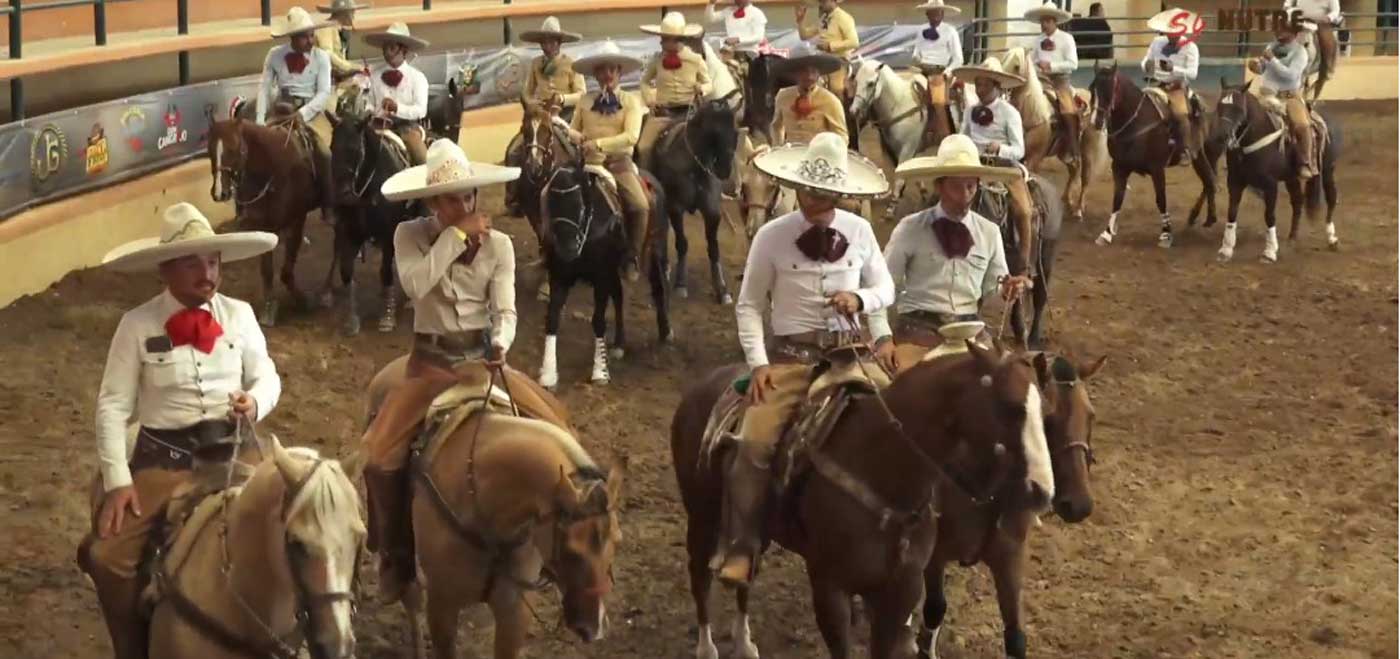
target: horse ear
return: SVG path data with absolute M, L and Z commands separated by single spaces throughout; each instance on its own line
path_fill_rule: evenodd
M 1251 78 L 1242 85 L 1240 89 L 1242 91 L 1248 92 L 1252 86 L 1253 82 L 1258 78 Z
M 559 469 L 559 479 L 556 485 L 555 500 L 564 510 L 571 511 L 576 510 L 580 504 L 579 497 L 579 492 L 561 466 Z
M 1225 77 L 1221 76 L 1219 80 L 1220 89 L 1223 91 L 1228 88 Z
M 999 363 L 1000 359 L 995 353 L 995 348 L 985 348 L 970 338 L 966 342 L 969 352 L 974 358 L 979 370 L 983 374 L 988 375 L 994 372 Z
M 275 435 L 269 435 L 268 443 L 268 451 L 272 457 L 275 464 L 284 481 L 289 485 L 298 482 L 305 468 L 282 445 Z
M 1075 368 L 1079 378 L 1086 381 L 1093 377 L 1106 363 L 1108 359 L 1108 355 L 1104 355 L 1086 365 L 1080 364 L 1075 364 Z
M 606 487 L 608 501 L 610 510 L 620 510 L 624 494 L 623 484 L 629 467 L 630 458 L 624 455 L 617 459 L 607 474 Z
M 1036 353 L 1032 360 L 1037 376 L 1038 381 L 1041 387 L 1045 389 L 1052 380 L 1052 376 L 1049 362 L 1044 352 Z
M 450 77 L 447 87 L 449 95 L 453 97 L 457 96 L 457 89 L 455 76 L 451 78 Z

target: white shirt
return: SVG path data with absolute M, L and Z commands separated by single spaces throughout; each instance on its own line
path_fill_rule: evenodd
M 404 63 L 397 69 L 404 75 L 397 87 L 392 87 L 383 81 L 382 73 L 394 69 L 387 64 L 381 64 L 373 70 L 370 81 L 372 97 L 377 112 L 385 98 L 393 98 L 397 104 L 397 110 L 394 114 L 394 118 L 402 120 L 415 121 L 423 119 L 426 115 L 429 97 L 429 84 L 425 75 L 410 64 Z
M 394 242 L 396 263 L 401 285 L 407 296 L 414 301 L 414 332 L 440 335 L 467 331 L 491 329 L 492 343 L 509 350 L 515 336 L 517 321 L 515 298 L 515 258 L 512 241 L 507 234 L 491 229 L 470 266 L 455 261 L 468 247 L 455 228 L 443 229 L 434 216 L 404 221 L 395 231 Z
M 773 334 L 782 336 L 841 328 L 838 315 L 826 302 L 829 297 L 840 292 L 853 292 L 861 299 L 863 312 L 870 315 L 894 301 L 894 287 L 874 233 L 868 221 L 847 211 L 837 209 L 831 226 L 846 237 L 849 246 L 844 256 L 833 264 L 808 259 L 795 244 L 799 236 L 812 226 L 798 210 L 770 221 L 757 232 L 750 249 L 735 310 L 739 337 L 749 368 L 769 364 L 764 341 L 763 313 L 771 309 Z
M 256 112 L 257 123 L 263 124 L 268 111 L 284 91 L 290 96 L 307 99 L 299 111 L 303 120 L 309 122 L 324 110 L 333 89 L 331 81 L 331 66 L 329 56 L 324 50 L 314 47 L 306 55 L 308 63 L 301 73 L 293 73 L 287 68 L 286 57 L 292 50 L 290 44 L 282 44 L 271 49 L 264 64 Z
M 921 33 L 916 40 L 913 51 L 913 61 L 915 65 L 930 66 L 939 66 L 950 69 L 963 65 L 963 55 L 959 36 L 957 30 L 946 22 L 940 22 L 937 30 L 938 40 L 929 39 Z M 930 29 L 925 26 L 924 30 Z
M 902 313 L 917 310 L 945 314 L 978 313 L 981 299 L 997 290 L 999 279 L 1008 272 L 1000 230 L 995 223 L 969 210 L 961 221 L 972 233 L 973 245 L 965 259 L 952 259 L 945 254 L 933 229 L 934 219 L 945 215 L 940 204 L 932 208 L 903 218 L 893 231 L 885 249 L 885 256 L 898 296 L 897 309 Z M 892 335 L 886 310 L 879 310 L 869 316 L 872 339 Z
M 1284 48 L 1285 54 L 1263 61 L 1263 72 L 1260 85 L 1265 89 L 1273 91 L 1296 91 L 1302 89 L 1308 64 L 1308 53 L 1296 39 L 1293 43 Z M 1280 48 L 1278 43 L 1268 46 L 1273 49 Z
M 969 105 L 964 112 L 962 131 L 980 148 L 993 141 L 1000 144 L 995 156 L 1020 161 L 1025 155 L 1024 137 L 1022 117 L 1013 105 L 1000 96 L 988 106 L 993 112 L 993 120 L 988 126 L 977 125 L 972 118 L 974 108 L 981 106 L 980 100 L 974 105 Z
M 1149 49 L 1141 63 L 1142 70 L 1158 82 L 1168 83 L 1180 81 L 1188 83 L 1198 78 L 1199 50 L 1194 42 L 1179 46 L 1177 51 L 1169 56 L 1163 51 L 1170 42 L 1166 36 L 1158 36 L 1151 42 Z M 1171 63 L 1170 70 L 1166 70 L 1162 65 L 1163 60 Z
M 1301 9 L 1304 17 L 1319 23 L 1336 24 L 1341 20 L 1340 0 L 1285 0 L 1283 8 L 1288 9 L 1296 8 Z
M 707 4 L 705 12 L 705 20 L 708 24 L 712 24 L 723 21 L 727 37 L 739 39 L 735 50 L 753 53 L 765 37 L 767 20 L 765 14 L 757 7 L 750 3 L 745 9 L 745 14 L 743 18 L 734 17 L 734 8 L 722 13 L 717 12 L 713 4 Z
M 1075 40 L 1072 35 L 1065 31 L 1058 28 L 1048 37 L 1042 33 L 1028 38 L 1024 41 L 1023 46 L 1029 55 L 1032 64 L 1036 65 L 1042 62 L 1049 62 L 1051 75 L 1070 74 L 1078 68 L 1078 60 Z M 1047 40 L 1052 41 L 1054 45 L 1054 50 L 1044 50 L 1041 45 Z
M 201 308 L 208 310 L 224 331 L 208 355 L 189 345 L 174 347 L 159 344 L 168 337 L 164 326 L 171 316 L 186 308 L 167 291 L 123 315 L 112 339 L 96 405 L 96 431 L 99 465 L 106 491 L 132 484 L 126 445 L 127 424 L 134 422 L 151 429 L 172 430 L 186 428 L 206 420 L 227 420 L 230 393 L 245 391 L 256 401 L 257 421 L 264 418 L 275 408 L 281 393 L 281 382 L 252 308 L 245 302 L 218 294 Z

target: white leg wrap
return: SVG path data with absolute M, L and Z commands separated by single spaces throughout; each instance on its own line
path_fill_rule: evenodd
M 591 382 L 598 384 L 605 384 L 611 381 L 607 363 L 608 357 L 608 352 L 605 338 L 595 338 L 595 344 Z
M 1277 236 L 1277 227 L 1271 227 L 1267 229 L 1265 237 L 1265 245 L 1262 256 L 1263 260 L 1270 263 L 1277 262 L 1279 251 L 1279 244 Z
M 1109 216 L 1107 228 L 1100 234 L 1096 240 L 1096 244 L 1103 246 L 1111 244 L 1117 232 L 1118 213 L 1114 212 Z
M 713 641 L 710 626 L 708 625 L 701 625 L 697 634 L 697 643 L 695 653 L 696 659 L 718 659 L 718 650 Z
M 732 634 L 734 644 L 732 654 L 737 659 L 760 659 L 759 650 L 752 640 L 748 616 L 740 615 L 735 619 L 733 627 Z
M 1228 223 L 1225 227 L 1221 246 L 1218 252 L 1217 257 L 1220 262 L 1226 262 L 1232 259 L 1237 242 L 1237 223 Z
M 559 379 L 557 368 L 557 335 L 546 335 L 539 380 L 543 387 L 550 389 L 557 387 Z

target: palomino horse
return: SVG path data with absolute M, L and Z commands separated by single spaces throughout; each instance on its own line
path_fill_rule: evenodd
M 968 494 L 979 501 L 994 497 L 1012 506 L 1040 509 L 1047 505 L 1054 490 L 1042 419 L 1041 400 L 1030 358 L 969 344 L 969 352 L 918 363 L 901 374 L 881 394 L 853 398 L 822 444 L 804 449 L 818 467 L 796 471 L 781 501 L 770 507 L 772 537 L 805 559 L 818 625 L 832 658 L 850 656 L 851 596 L 860 595 L 870 611 L 871 656 L 875 659 L 912 655 L 914 612 L 923 595 L 921 574 L 935 546 L 935 486 L 944 479 L 964 485 L 970 472 L 989 487 Z M 711 637 L 709 594 L 713 576 L 709 565 L 718 548 L 723 498 L 723 475 L 735 452 L 731 445 L 709 452 L 704 440 L 712 410 L 746 367 L 737 364 L 716 370 L 685 393 L 670 426 L 673 463 L 688 517 L 687 546 L 691 587 L 699 625 L 696 658 L 713 659 L 719 655 Z M 736 590 L 740 618 L 734 624 L 735 655 L 755 657 L 747 621 L 748 588 Z
M 608 365 L 609 352 L 605 337 L 607 326 L 607 303 L 612 300 L 615 324 L 612 358 L 621 358 L 625 352 L 624 295 L 621 274 L 628 243 L 620 213 L 614 208 L 597 174 L 588 172 L 579 160 L 574 166 L 554 169 L 542 195 L 549 221 L 544 228 L 545 264 L 548 271 L 550 292 L 546 321 L 546 336 L 539 381 L 545 388 L 553 389 L 558 385 L 557 337 L 564 305 L 573 286 L 581 281 L 591 284 L 594 292 L 593 326 L 594 334 L 594 361 L 590 380 L 598 385 L 611 381 Z M 667 198 L 656 180 L 643 171 L 643 182 L 652 194 L 650 224 L 652 233 L 642 267 L 647 272 L 657 321 L 659 342 L 668 342 L 673 337 L 669 318 L 666 276 L 667 267 L 666 227 L 660 215 Z
M 760 227 L 771 218 L 779 216 L 789 211 L 779 186 L 769 177 L 753 167 L 753 160 L 759 153 L 754 140 L 748 128 L 743 128 L 740 132 L 734 159 L 734 165 L 738 172 L 740 183 L 740 195 L 739 204 L 745 227 L 746 237 L 751 241 Z
M 738 139 L 734 112 L 726 100 L 700 100 L 685 121 L 674 124 L 658 137 L 655 153 L 666 153 L 667 157 L 653 159 L 650 170 L 665 191 L 665 211 L 674 234 L 677 257 L 673 286 L 678 297 L 688 298 L 686 259 L 689 247 L 683 220 L 688 212 L 698 212 L 703 218 L 714 299 L 718 304 L 732 304 L 732 296 L 728 290 L 721 259 L 718 231 L 723 215 L 721 204 L 721 184 L 731 176 Z
M 1116 63 L 1109 67 L 1097 68 L 1090 90 L 1094 102 L 1095 122 L 1106 130 L 1114 180 L 1114 201 L 1107 228 L 1096 239 L 1097 245 L 1111 244 L 1118 233 L 1118 220 L 1130 176 L 1134 174 L 1151 176 L 1161 223 L 1158 243 L 1159 247 L 1168 248 L 1173 244 L 1171 216 L 1167 208 L 1165 171 L 1174 156 L 1166 104 L 1157 104 L 1127 76 L 1119 72 Z M 1214 222 L 1214 193 L 1216 174 L 1204 151 L 1195 154 L 1192 165 L 1202 184 L 1202 190 L 1208 200 L 1208 225 Z M 1192 130 L 1202 130 L 1198 124 Z
M 309 144 L 298 144 L 297 132 L 287 127 L 261 126 L 251 121 L 236 118 L 210 124 L 208 147 L 212 176 L 211 197 L 216 202 L 235 201 L 236 225 L 245 230 L 260 230 L 277 234 L 285 251 L 280 280 L 299 304 L 305 306 L 306 297 L 295 285 L 295 264 L 302 245 L 307 214 L 321 207 L 320 189 L 308 153 L 313 147 Z M 262 288 L 259 321 L 266 326 L 275 326 L 279 305 L 273 289 L 274 251 L 261 256 L 260 264 Z
M 262 462 L 241 490 L 213 494 L 199 506 L 217 506 L 208 516 L 195 513 L 161 564 L 157 580 L 159 596 L 151 622 L 149 659 L 268 657 L 291 659 L 298 656 L 298 648 L 306 643 L 313 659 L 347 659 L 355 654 L 352 624 L 355 574 L 366 531 L 356 489 L 337 461 L 322 458 L 312 449 L 282 447 L 275 437 L 269 439 L 271 460 Z
M 1005 656 L 1014 659 L 1026 658 L 1026 640 L 1021 624 L 1021 588 L 1028 560 L 1027 534 L 1037 519 L 1030 510 L 1005 510 L 998 501 L 980 505 L 951 487 L 939 488 L 938 544 L 924 574 L 926 595 L 923 611 L 924 628 L 919 635 L 919 658 L 937 658 L 937 640 L 948 608 L 944 590 L 944 572 L 953 560 L 967 567 L 979 563 L 987 565 L 993 576 L 1004 627 Z M 1092 513 L 1093 499 L 1089 481 L 1089 468 L 1094 462 L 1092 435 L 1095 416 L 1086 383 L 1103 365 L 1107 357 L 1082 365 L 1068 358 L 1042 353 L 1034 358 L 1039 387 L 1043 394 L 1044 425 L 1054 475 L 1055 491 L 1052 510 L 1067 523 L 1080 523 Z
M 853 92 L 849 112 L 854 122 L 850 126 L 853 136 L 868 116 L 873 119 L 879 131 L 881 145 L 886 157 L 896 166 L 914 157 L 921 151 L 940 142 L 946 134 L 930 136 L 926 131 L 927 111 L 925 102 L 916 91 L 914 85 L 888 65 L 872 59 L 863 59 L 852 64 L 853 72 L 848 83 Z M 892 219 L 906 182 L 903 178 L 896 181 L 890 204 L 886 207 L 886 219 Z M 950 115 L 947 119 L 947 127 L 956 126 Z
M 1218 258 L 1223 262 L 1232 258 L 1237 238 L 1237 220 L 1240 201 L 1246 187 L 1258 191 L 1263 199 L 1267 235 L 1261 259 L 1269 264 L 1278 261 L 1278 249 L 1275 214 L 1279 181 L 1283 181 L 1289 194 L 1292 210 L 1289 240 L 1296 239 L 1301 215 L 1305 206 L 1310 219 L 1316 219 L 1324 197 L 1327 205 L 1326 232 L 1328 248 L 1335 250 L 1340 246 L 1333 217 L 1338 200 L 1335 172 L 1341 135 L 1340 124 L 1334 119 L 1322 119 L 1327 129 L 1325 133 L 1314 133 L 1321 146 L 1320 173 L 1303 186 L 1297 178 L 1298 150 L 1282 116 L 1272 119 L 1265 103 L 1249 92 L 1252 81 L 1239 86 L 1226 86 L 1222 79 L 1222 96 L 1216 108 L 1215 137 L 1225 142 L 1229 199 L 1226 224 Z

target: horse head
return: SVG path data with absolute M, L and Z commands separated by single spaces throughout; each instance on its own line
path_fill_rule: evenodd
M 730 177 L 734 163 L 735 152 L 738 144 L 739 132 L 736 126 L 734 112 L 726 100 L 716 99 L 697 103 L 695 114 L 687 124 L 687 139 L 697 159 L 707 160 L 714 176 L 722 181 Z
M 369 162 L 367 135 L 371 131 L 369 127 L 370 117 L 369 113 L 362 114 L 351 112 L 340 116 L 333 123 L 331 146 L 332 164 L 331 169 L 337 203 L 350 205 L 359 203 L 363 187 L 361 180 L 361 174 L 373 169 L 374 163 Z
M 744 79 L 743 102 L 743 124 L 756 133 L 763 135 L 766 141 L 772 142 L 771 126 L 776 110 L 775 96 L 781 84 L 772 71 L 772 67 L 779 57 L 771 54 L 765 54 L 754 57 L 750 62 L 747 75 Z
M 1093 500 L 1089 482 L 1089 468 L 1095 462 L 1092 444 L 1092 432 L 1095 419 L 1095 412 L 1085 383 L 1099 371 L 1107 360 L 1106 355 L 1084 365 L 1067 357 L 1042 353 L 1033 358 L 1038 384 L 1043 395 L 1044 427 L 1054 475 L 1055 489 L 1052 507 L 1056 514 L 1067 522 L 1080 522 L 1089 516 L 1093 508 Z
M 854 82 L 848 86 L 853 96 L 850 101 L 849 110 L 857 125 L 863 122 L 870 111 L 872 105 L 883 93 L 883 82 L 882 69 L 886 66 L 875 59 L 853 62 L 854 74 L 851 78 Z
M 1221 95 L 1216 107 L 1212 138 L 1223 137 L 1226 141 L 1226 147 L 1233 149 L 1239 147 L 1250 124 L 1250 105 L 1258 101 L 1249 92 L 1253 79 L 1236 86 L 1227 85 L 1222 77 L 1221 82 Z
M 579 164 L 575 167 L 562 167 L 555 170 L 549 179 L 546 190 L 549 217 L 546 222 L 548 241 L 555 257 L 564 263 L 573 263 L 581 257 L 593 228 L 595 206 L 590 198 L 593 186 L 588 173 Z
M 565 625 L 585 642 L 600 640 L 605 636 L 608 625 L 605 601 L 613 586 L 613 564 L 622 535 L 618 515 L 622 499 L 622 486 L 626 468 L 625 461 L 611 469 L 605 478 L 599 473 L 586 473 L 583 469 L 572 478 L 561 472 L 555 495 L 556 519 L 553 544 L 545 568 L 561 593 L 561 611 Z
M 1094 106 L 1095 122 L 1096 129 L 1102 130 L 1105 126 L 1110 114 L 1117 105 L 1122 94 L 1121 87 L 1125 81 L 1120 80 L 1116 60 L 1107 66 L 1095 65 L 1095 75 L 1090 85 L 1090 91 Z
M 210 127 L 207 148 L 211 166 L 212 181 L 211 188 L 211 198 L 217 202 L 226 202 L 234 197 L 243 178 L 247 157 L 247 146 L 244 140 L 242 128 L 244 123 L 243 119 L 236 118 L 227 120 L 213 122 Z
M 747 235 L 750 240 L 754 237 L 758 229 L 769 219 L 770 211 L 776 200 L 777 186 L 772 180 L 753 166 L 753 160 L 757 154 L 757 148 L 748 130 L 741 131 L 735 154 L 735 160 L 740 179 L 740 206 L 744 217 Z
M 477 78 L 477 66 L 469 61 L 459 66 L 448 81 L 449 112 L 454 116 L 458 116 L 467 109 L 466 105 L 469 97 L 480 93 L 480 84 Z

